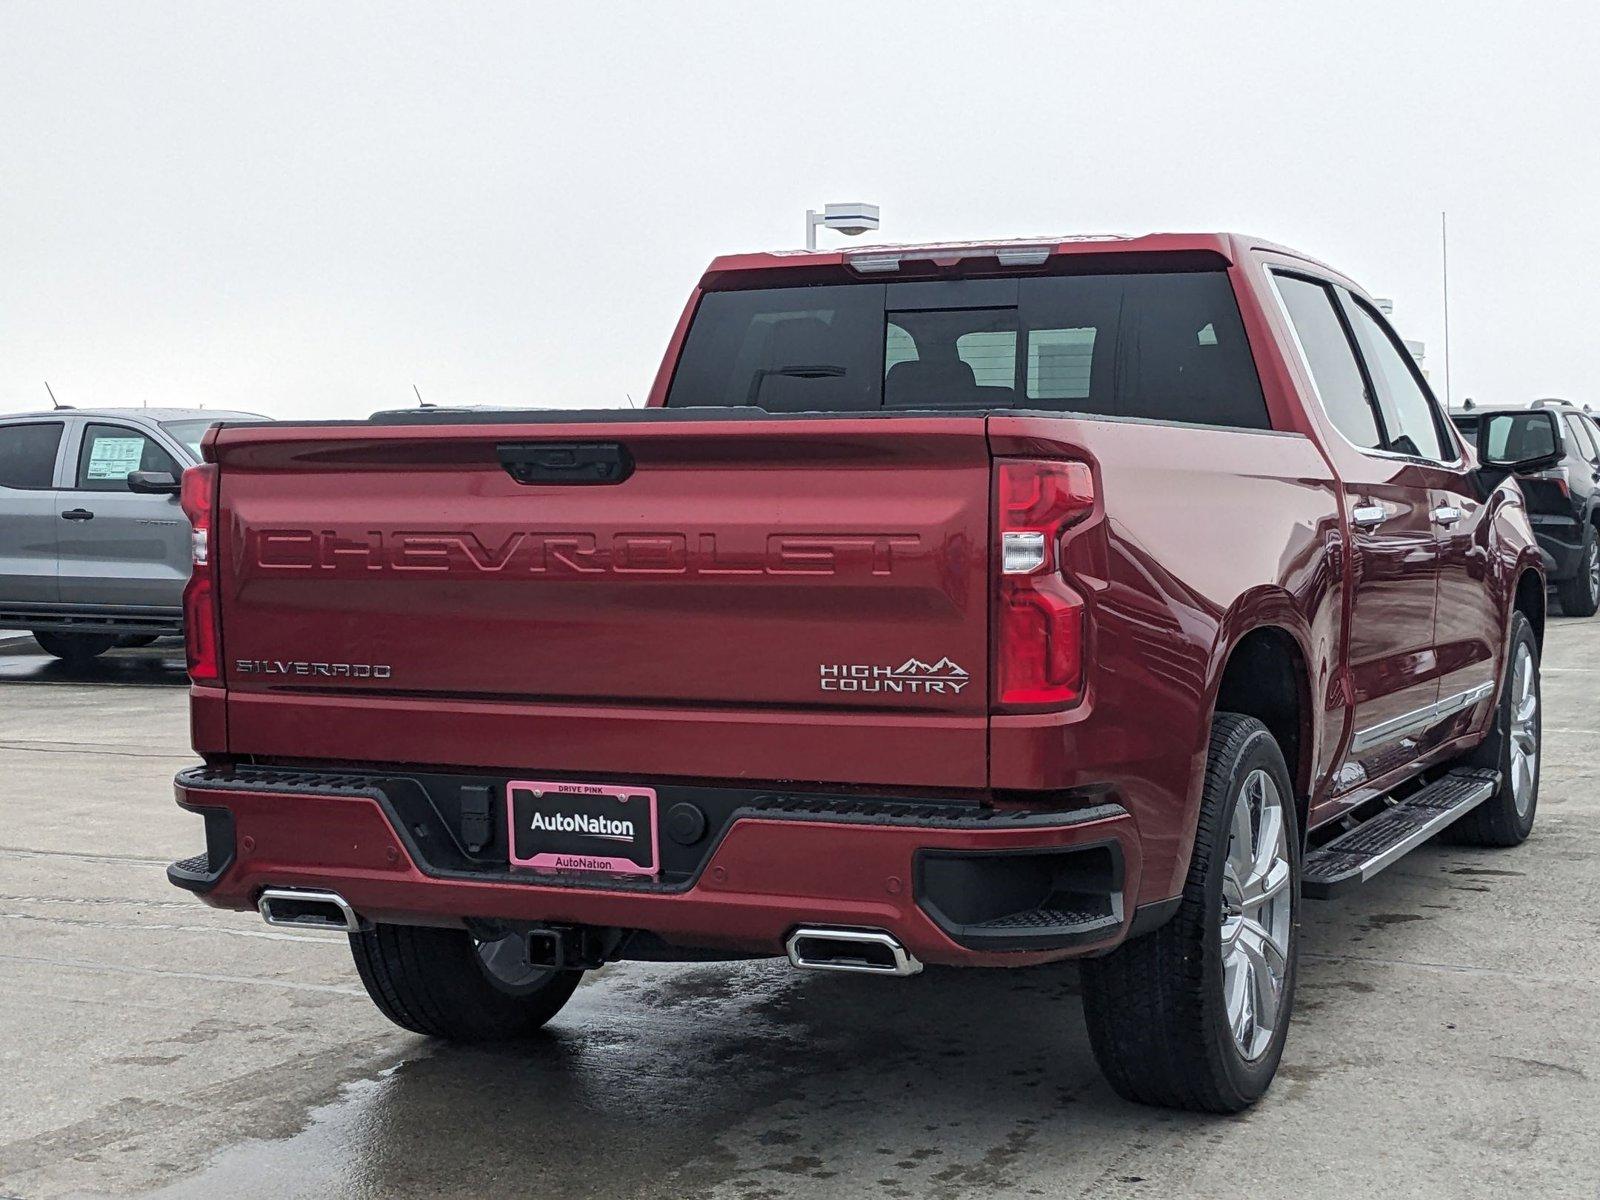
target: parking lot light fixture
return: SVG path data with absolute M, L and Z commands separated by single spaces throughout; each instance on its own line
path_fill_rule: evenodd
M 814 210 L 806 210 L 806 250 L 817 250 L 817 230 L 820 225 L 849 236 L 856 236 L 879 227 L 880 210 L 877 204 L 855 202 L 826 204 L 821 212 Z

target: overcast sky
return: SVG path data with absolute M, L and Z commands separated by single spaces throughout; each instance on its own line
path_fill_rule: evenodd
M 434 402 L 606 407 L 642 399 L 690 286 L 715 253 L 802 245 L 804 209 L 835 199 L 881 203 L 884 240 L 960 239 L 1050 233 L 1238 229 L 1283 241 L 1331 262 L 1394 303 L 1401 332 L 1426 341 L 1432 378 L 1443 392 L 1439 212 L 1449 211 L 1453 396 L 1505 403 L 1550 394 L 1600 402 L 1600 17 L 1592 4 L 1341 3 L 821 3 L 481 5 L 0 3 L 0 411 L 40 406 L 47 377 L 64 403 L 236 406 L 282 416 L 352 416 L 412 401 L 413 382 Z

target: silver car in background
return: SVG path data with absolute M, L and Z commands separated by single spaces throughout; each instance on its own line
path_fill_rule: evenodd
M 178 504 L 178 482 L 184 469 L 200 461 L 199 445 L 206 429 L 220 422 L 260 422 L 268 418 L 240 412 L 188 409 L 64 409 L 0 417 L 0 629 L 27 629 L 48 653 L 68 660 L 87 660 L 117 645 L 137 645 L 182 632 L 182 593 L 190 572 L 190 526 Z

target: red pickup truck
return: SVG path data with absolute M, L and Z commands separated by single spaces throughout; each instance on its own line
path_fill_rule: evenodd
M 557 1013 L 584 971 L 618 959 L 704 960 L 783 955 L 800 968 L 907 976 L 930 964 L 1015 967 L 1079 957 L 1089 1034 L 1100 1065 L 1121 1095 L 1153 1104 L 1236 1112 L 1264 1093 L 1280 1059 L 1293 1000 L 1301 900 L 1363 881 L 1438 831 L 1484 846 L 1520 843 L 1535 819 L 1546 581 L 1510 462 L 1482 462 L 1462 443 L 1399 340 L 1358 286 L 1310 258 L 1239 235 L 1162 235 L 736 256 L 715 260 L 686 307 L 644 411 L 417 410 L 353 421 L 218 427 L 183 484 L 197 552 L 186 601 L 196 767 L 177 776 L 177 802 L 204 819 L 206 850 L 168 873 L 211 904 L 349 932 L 358 972 L 379 1009 L 404 1028 L 456 1040 L 521 1036 Z

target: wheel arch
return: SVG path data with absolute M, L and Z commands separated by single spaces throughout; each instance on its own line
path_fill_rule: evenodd
M 1302 639 L 1286 624 L 1265 621 L 1247 626 L 1230 640 L 1216 677 L 1210 713 L 1231 712 L 1260 719 L 1277 740 L 1291 774 L 1302 838 L 1306 829 L 1316 757 L 1315 704 L 1309 660 Z
M 1547 601 L 1545 577 L 1537 568 L 1526 566 L 1518 575 L 1512 592 L 1510 610 L 1523 613 L 1533 628 L 1536 643 L 1542 655 L 1545 634 Z M 1510 622 L 1508 613 L 1507 626 L 1508 641 Z

